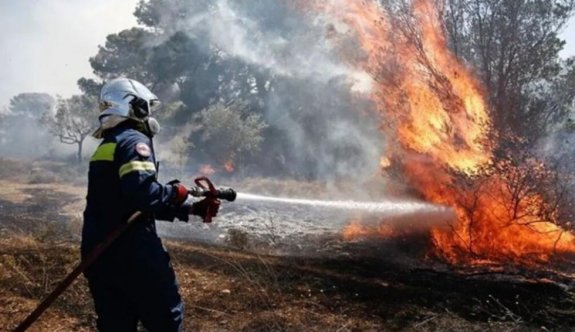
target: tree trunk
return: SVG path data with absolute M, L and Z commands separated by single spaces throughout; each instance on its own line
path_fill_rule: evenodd
M 82 151 L 84 138 L 82 138 L 82 139 L 78 141 L 77 161 L 78 164 L 81 164 L 82 158 Z

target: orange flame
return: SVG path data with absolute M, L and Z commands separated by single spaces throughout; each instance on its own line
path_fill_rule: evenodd
M 225 162 L 223 166 L 226 171 L 226 172 L 231 173 L 235 171 L 235 165 L 232 160 L 228 160 L 230 161 Z
M 547 204 L 541 196 L 535 193 L 526 193 L 517 201 L 506 187 L 505 179 L 497 174 L 485 176 L 485 169 L 493 165 L 492 144 L 489 139 L 491 123 L 482 88 L 471 72 L 449 51 L 437 9 L 431 0 L 412 0 L 408 13 L 403 16 L 386 11 L 375 1 L 354 0 L 328 1 L 317 1 L 305 5 L 325 12 L 348 28 L 346 34 L 351 33 L 359 42 L 364 54 L 358 55 L 342 49 L 341 54 L 352 65 L 369 73 L 377 84 L 371 94 L 371 98 L 384 123 L 382 127 L 390 142 L 388 150 L 380 162 L 382 168 L 398 163 L 406 179 L 428 201 L 453 206 L 458 218 L 451 230 L 435 229 L 431 233 L 435 253 L 453 263 L 470 263 L 488 260 L 500 261 L 510 259 L 519 262 L 547 261 L 555 253 L 575 253 L 575 237 L 555 224 L 551 213 L 544 221 L 536 217 Z M 378 232 L 355 221 L 342 232 L 345 239 Z M 338 39 L 330 25 L 329 39 Z M 510 215 L 510 202 L 515 202 L 514 215 Z M 508 164 L 510 172 L 521 171 Z
M 379 164 L 382 169 L 383 169 L 387 168 L 391 166 L 391 162 L 390 159 L 384 156 L 383 155 L 380 159 L 380 164 Z
M 199 170 L 200 175 L 206 176 L 210 176 L 216 173 L 215 169 L 209 164 L 202 164 Z
M 369 226 L 364 224 L 359 220 L 353 220 L 350 224 L 346 226 L 342 232 L 342 236 L 344 240 L 348 241 L 357 239 L 361 238 L 378 237 L 391 237 L 394 233 L 392 229 L 389 225 L 383 224 Z

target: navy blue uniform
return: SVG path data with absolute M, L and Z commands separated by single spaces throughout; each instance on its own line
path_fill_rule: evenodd
M 150 331 L 182 331 L 183 306 L 169 256 L 156 233 L 155 218 L 173 221 L 176 217 L 187 222 L 189 206 L 172 203 L 176 191 L 172 185 L 163 185 L 157 182 L 157 167 L 151 139 L 143 133 L 132 128 L 128 122 L 108 131 L 90 161 L 87 201 L 82 234 L 82 257 L 86 256 L 90 251 L 138 210 L 145 214 L 137 221 L 108 248 L 86 273 L 98 317 L 97 323 L 99 331 L 135 331 L 139 320 Z

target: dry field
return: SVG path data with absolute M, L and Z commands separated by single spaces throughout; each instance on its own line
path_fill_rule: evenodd
M 215 331 L 485 331 L 572 330 L 575 325 L 575 300 L 572 280 L 565 277 L 518 271 L 514 273 L 458 271 L 424 257 L 425 240 L 417 237 L 398 239 L 393 241 L 345 242 L 335 235 L 301 237 L 307 246 L 292 244 L 291 250 L 282 249 L 281 253 L 250 237 L 249 231 L 227 232 L 228 239 L 223 246 L 183 239 L 166 239 L 179 280 L 186 307 L 186 330 Z M 34 175 L 35 171 L 16 164 L 5 165 L 0 172 L 0 330 L 9 331 L 32 310 L 35 306 L 77 263 L 84 189 L 81 183 L 64 183 L 57 175 L 45 177 Z M 30 331 L 94 331 L 95 319 L 85 280 L 80 277 L 32 327 Z M 312 251 L 312 242 L 318 250 Z

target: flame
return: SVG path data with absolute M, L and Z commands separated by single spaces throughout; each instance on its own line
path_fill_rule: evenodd
M 498 174 L 488 176 L 480 185 L 475 184 L 469 189 L 460 188 L 457 193 L 453 193 L 451 205 L 455 207 L 458 222 L 454 225 L 451 231 L 433 229 L 432 240 L 435 245 L 435 253 L 453 263 L 472 263 L 476 261 L 510 261 L 527 264 L 536 262 L 541 263 L 547 262 L 558 254 L 575 254 L 575 236 L 555 224 L 557 210 L 540 195 L 517 187 L 509 188 L 509 180 Z M 521 167 L 507 165 L 508 169 L 517 178 L 521 179 L 527 171 Z M 545 171 L 542 166 L 527 165 L 535 168 L 535 172 Z M 544 211 L 551 211 L 546 219 Z
M 200 175 L 205 176 L 210 176 L 216 173 L 215 169 L 209 164 L 203 164 L 202 166 L 201 164 L 199 171 Z
M 353 220 L 343 229 L 342 234 L 342 238 L 347 241 L 353 240 L 361 238 L 372 237 L 390 237 L 394 234 L 393 230 L 390 226 L 385 224 L 371 225 L 372 226 L 365 225 L 359 220 Z
M 547 214 L 546 218 L 536 217 L 554 208 L 535 192 L 524 192 L 519 201 L 510 191 L 503 174 L 487 174 L 486 170 L 495 164 L 493 156 L 494 143 L 490 137 L 492 127 L 484 91 L 470 70 L 450 52 L 443 31 L 438 11 L 431 0 L 413 0 L 405 16 L 390 13 L 375 1 L 355 0 L 299 1 L 299 6 L 321 10 L 349 29 L 341 29 L 356 38 L 364 53 L 359 55 L 341 45 L 341 56 L 352 65 L 370 74 L 374 82 L 370 97 L 382 119 L 382 129 L 391 142 L 380 162 L 382 169 L 396 163 L 406 179 L 426 200 L 453 207 L 458 219 L 451 229 L 432 229 L 431 234 L 435 254 L 453 263 L 469 263 L 490 261 L 547 262 L 555 253 L 575 253 L 575 236 L 556 225 L 554 213 Z M 360 221 L 353 221 L 343 232 L 343 237 L 348 239 L 380 233 L 380 229 L 362 225 Z M 521 174 L 527 169 L 506 164 L 505 172 Z M 329 39 L 337 42 L 338 37 L 333 24 L 329 28 Z
M 225 170 L 229 173 L 231 173 L 235 171 L 235 165 L 233 161 L 231 160 L 227 160 L 229 161 L 225 162 L 223 166 Z
M 379 164 L 382 169 L 385 169 L 390 167 L 391 165 L 391 160 L 388 158 L 384 156 L 383 155 L 380 159 L 380 164 Z

